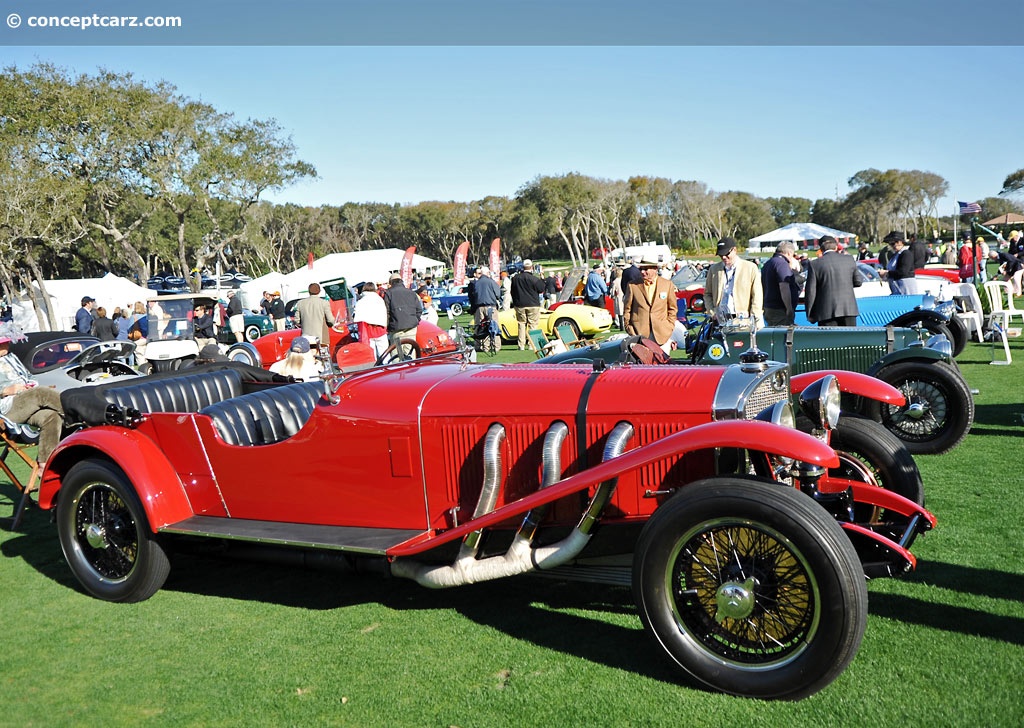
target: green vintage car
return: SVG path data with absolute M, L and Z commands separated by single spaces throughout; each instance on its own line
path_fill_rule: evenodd
M 721 324 L 712 318 L 701 322 L 691 320 L 686 342 L 686 357 L 671 360 L 680 363 L 729 365 L 739 363 L 739 355 L 755 345 L 771 360 L 788 363 L 794 375 L 820 370 L 847 370 L 875 376 L 900 390 L 906 398 L 906 404 L 898 406 L 865 401 L 850 397 L 844 399 L 844 410 L 865 415 L 880 422 L 907 446 L 911 453 L 935 454 L 949 451 L 965 437 L 974 420 L 974 405 L 970 390 L 951 356 L 951 344 L 944 335 L 929 336 L 923 328 L 883 327 L 792 327 L 759 329 L 753 336 L 748 326 L 740 324 Z M 629 361 L 631 356 L 628 340 L 607 342 L 597 347 L 578 349 L 544 358 L 540 362 L 553 363 L 598 359 L 608 362 Z

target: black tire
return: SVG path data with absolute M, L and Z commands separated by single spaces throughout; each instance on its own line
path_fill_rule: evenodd
M 580 341 L 581 337 L 581 330 L 574 320 L 567 318 L 557 319 L 552 329 L 552 332 L 556 332 L 558 327 L 564 325 L 569 325 L 575 339 Z M 556 337 L 557 333 L 555 333 Z
M 261 329 L 256 324 L 252 324 L 245 327 L 244 336 L 245 341 L 251 342 L 254 341 L 262 336 Z
M 116 602 L 135 602 L 147 599 L 162 587 L 169 572 L 168 558 L 149 527 L 140 500 L 125 475 L 115 466 L 102 460 L 88 459 L 77 464 L 69 472 L 62 485 L 57 510 L 57 529 L 63 552 L 72 571 L 87 592 L 100 599 Z
M 908 400 L 902 408 L 869 400 L 864 402 L 864 413 L 879 422 L 904 443 L 912 454 L 939 454 L 947 452 L 960 443 L 969 431 L 974 419 L 974 403 L 969 389 L 960 372 L 944 362 L 903 361 L 885 367 L 874 375 L 900 390 Z
M 686 673 L 716 690 L 747 697 L 769 699 L 797 699 L 815 693 L 833 681 L 855 656 L 866 626 L 867 594 L 862 568 L 854 548 L 839 525 L 809 497 L 781 485 L 731 478 L 716 478 L 687 485 L 656 511 L 644 528 L 633 556 L 633 591 L 643 623 L 655 640 Z
M 229 347 L 226 353 L 227 358 L 231 361 L 241 362 L 250 366 L 262 367 L 262 360 L 260 354 L 254 345 L 248 342 L 237 342 Z
M 966 343 L 966 333 L 964 328 L 964 335 L 961 342 L 961 347 L 958 352 L 957 347 L 956 335 L 950 325 L 951 320 L 933 311 L 927 310 L 915 310 L 903 314 L 892 320 L 889 325 L 900 327 L 912 327 L 918 325 L 923 329 L 933 335 L 942 334 L 950 341 L 954 357 L 958 355 Z
M 946 325 L 951 333 L 952 355 L 954 358 L 959 356 L 964 350 L 969 339 L 969 333 L 967 328 L 963 321 L 955 317 L 948 320 Z
M 454 316 L 458 316 L 462 315 L 463 311 L 463 306 L 458 303 L 453 303 L 449 305 L 448 310 L 451 311 Z
M 375 366 L 394 363 L 401 360 L 402 357 L 399 352 L 399 347 L 401 347 L 406 359 L 420 358 L 421 354 L 420 348 L 416 341 L 412 339 L 401 339 L 398 343 L 390 345 L 386 350 L 379 355 L 375 362 Z
M 853 415 L 843 415 L 831 434 L 830 443 L 840 459 L 840 467 L 829 469 L 828 475 L 861 482 L 889 490 L 924 507 L 924 488 L 918 467 L 904 444 L 880 424 L 869 419 Z M 909 518 L 902 514 L 889 512 L 863 502 L 854 505 L 854 522 L 898 541 L 904 535 Z M 904 544 L 908 549 L 912 544 L 912 540 Z

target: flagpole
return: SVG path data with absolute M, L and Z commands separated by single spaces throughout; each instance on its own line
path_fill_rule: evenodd
M 958 221 L 958 211 L 959 207 L 955 193 L 954 196 L 954 204 L 955 210 L 953 215 L 954 229 L 954 238 L 953 236 L 954 248 L 958 241 L 957 225 Z

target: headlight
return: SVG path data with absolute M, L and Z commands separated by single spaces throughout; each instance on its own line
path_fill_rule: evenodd
M 926 345 L 927 348 L 935 350 L 948 357 L 952 357 L 952 344 L 944 334 L 937 334 L 928 338 Z
M 792 429 L 795 429 L 795 416 L 791 404 L 787 401 L 783 400 L 761 411 L 754 419 L 765 421 Z
M 956 314 L 956 307 L 954 301 L 950 300 L 949 301 L 945 301 L 937 305 L 934 310 L 948 319 L 952 319 Z
M 799 401 L 802 412 L 809 418 L 816 429 L 834 429 L 840 415 L 840 392 L 838 382 L 834 375 L 826 375 L 809 386 L 801 393 Z

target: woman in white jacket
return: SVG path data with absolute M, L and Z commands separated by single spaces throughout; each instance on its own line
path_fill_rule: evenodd
M 378 293 L 376 284 L 366 283 L 362 286 L 360 295 L 356 303 L 354 317 L 358 329 L 359 341 L 373 347 L 375 356 L 379 357 L 388 347 L 387 326 L 387 311 L 384 301 Z

